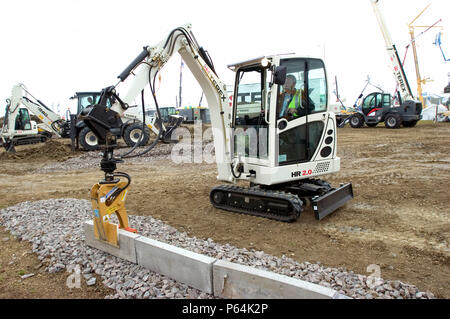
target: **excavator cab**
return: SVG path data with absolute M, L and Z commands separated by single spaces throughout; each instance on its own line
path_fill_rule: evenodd
M 42 135 L 44 134 L 39 134 L 37 124 L 36 122 L 31 120 L 29 112 L 27 108 L 21 107 L 17 108 L 11 113 L 10 104 L 7 105 L 3 126 L 0 131 L 0 142 L 7 152 L 15 152 L 15 145 L 25 144 L 34 142 L 36 140 L 43 141 L 47 138 Z
M 273 81 L 275 68 L 268 68 L 259 63 L 240 66 L 236 71 L 236 81 L 233 104 L 234 156 L 240 155 L 259 165 L 265 165 L 273 167 L 290 165 L 309 162 L 316 153 L 325 129 L 325 123 L 324 119 L 327 113 L 327 85 L 324 65 L 322 60 L 310 58 L 286 58 L 280 60 L 278 68 L 285 70 L 285 79 L 277 86 Z M 269 150 L 269 140 L 274 141 L 276 146 L 273 150 Z M 279 152 L 274 156 L 269 156 L 269 152 Z M 324 156 L 329 151 L 323 151 Z
M 31 130 L 32 128 L 30 117 L 28 110 L 25 108 L 20 108 L 17 114 L 15 121 L 15 130 Z
M 235 180 L 245 180 L 250 182 L 250 187 L 231 186 L 218 186 L 213 188 L 210 194 L 211 202 L 216 208 L 288 222 L 296 220 L 307 202 L 311 203 L 316 219 L 320 220 L 340 207 L 353 198 L 352 184 L 343 184 L 335 189 L 328 183 L 314 177 L 335 172 L 340 169 L 340 159 L 336 155 L 336 118 L 327 109 L 328 88 L 324 64 L 321 59 L 300 57 L 289 55 L 281 55 L 258 58 L 228 66 L 236 73 L 232 113 L 231 172 Z

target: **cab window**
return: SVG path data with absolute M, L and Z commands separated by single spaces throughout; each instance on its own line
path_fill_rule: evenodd
M 234 145 L 234 156 L 240 155 L 247 157 L 263 159 L 268 158 L 268 125 L 265 119 L 265 105 L 264 100 L 266 95 L 265 92 L 268 87 L 266 80 L 266 71 L 261 65 L 242 68 L 236 73 L 236 85 L 234 95 L 234 131 L 233 135 Z
M 391 103 L 391 95 L 389 94 L 383 94 L 383 107 L 390 107 Z
M 327 104 L 327 92 L 325 72 L 324 68 L 319 65 L 314 65 L 312 61 L 310 67 L 308 78 L 308 87 L 310 103 L 309 114 L 320 112 L 325 112 Z
M 287 67 L 287 74 L 285 84 L 279 87 L 277 102 L 277 111 L 278 119 L 283 118 L 289 121 L 310 114 L 321 112 L 325 112 L 327 107 L 327 91 L 326 78 L 324 66 L 322 60 L 310 59 L 286 59 L 280 64 Z
M 15 130 L 27 130 L 31 129 L 30 117 L 29 114 L 28 110 L 24 108 L 20 108 L 18 113 L 16 117 L 15 124 Z
M 375 95 L 371 95 L 365 98 L 363 104 L 363 108 L 367 109 L 375 107 L 376 101 L 376 95 L 374 94 Z
M 235 125 L 247 125 L 258 124 L 261 120 L 261 114 L 263 111 L 262 94 L 263 72 L 261 68 L 254 67 L 252 68 L 239 71 L 238 78 L 239 83 L 236 89 Z
M 83 109 L 91 105 L 97 104 L 99 100 L 100 96 L 82 96 L 84 97 L 80 97 L 80 105 L 81 109 Z
M 327 112 L 327 90 L 326 75 L 324 65 L 320 59 L 299 58 L 283 59 L 279 65 L 286 66 L 287 73 L 285 85 L 279 87 L 277 102 L 277 112 L 280 125 L 285 120 L 290 121 L 298 119 L 303 119 L 297 122 L 298 125 L 286 130 L 282 130 L 279 134 L 279 148 L 278 165 L 287 165 L 309 161 L 316 151 L 324 130 L 324 124 L 319 113 L 323 112 Z
M 100 100 L 100 94 L 98 93 L 86 94 L 85 92 L 85 95 L 82 95 L 78 97 L 78 112 L 79 114 L 82 110 L 91 105 L 98 104 Z M 107 107 L 109 107 L 112 105 L 111 104 L 108 98 L 107 103 Z

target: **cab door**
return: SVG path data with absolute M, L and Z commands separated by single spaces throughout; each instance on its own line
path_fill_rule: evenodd
M 245 162 L 259 163 L 268 159 L 268 151 L 269 125 L 265 117 L 267 104 L 265 96 L 267 91 L 266 76 L 266 70 L 260 65 L 247 66 L 239 69 L 236 73 L 236 77 L 233 103 L 233 153 L 234 157 L 246 158 Z
M 327 86 L 325 70 L 323 62 L 319 59 L 301 58 L 293 58 L 280 60 L 280 66 L 286 66 L 287 72 L 285 85 L 278 87 L 277 100 L 277 129 L 278 151 L 277 166 L 288 165 L 310 161 L 316 151 L 324 131 L 327 107 Z M 295 83 L 293 89 L 291 81 Z

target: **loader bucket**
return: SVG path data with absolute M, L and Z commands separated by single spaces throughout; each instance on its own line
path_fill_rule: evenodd
M 3 144 L 4 149 L 5 147 L 6 152 L 12 153 L 16 153 L 16 151 L 14 145 L 14 141 L 8 140 L 10 141 L 8 141 L 4 143 Z
M 336 210 L 341 207 L 347 202 L 353 198 L 353 192 L 351 182 L 343 185 L 338 188 L 332 190 L 323 195 L 312 198 L 312 205 L 316 219 L 319 220 L 323 219 L 323 218 Z
M 343 128 L 346 124 L 350 122 L 350 121 L 353 116 L 353 114 L 349 116 L 342 121 L 338 126 L 338 128 Z
M 178 126 L 179 127 L 183 120 L 183 117 L 179 116 L 175 116 L 171 115 L 170 117 L 169 124 L 166 131 L 162 137 L 162 141 L 165 143 L 176 143 L 179 141 L 177 140 L 173 140 L 172 138 L 172 134 L 175 130 Z

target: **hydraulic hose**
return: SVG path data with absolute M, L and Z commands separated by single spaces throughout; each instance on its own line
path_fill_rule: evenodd
M 127 179 L 127 183 L 123 188 L 119 188 L 109 197 L 108 198 L 105 203 L 107 204 L 105 205 L 110 205 L 117 197 L 118 196 L 130 185 L 131 181 L 131 177 L 127 174 L 123 172 L 115 172 L 114 175 L 114 177 L 124 177 Z
M 149 76 L 149 84 L 155 104 L 157 110 L 158 118 L 157 122 L 159 127 L 159 132 L 157 137 L 147 149 L 140 153 L 133 155 L 128 156 L 135 148 L 131 150 L 121 157 L 124 158 L 132 158 L 141 156 L 147 153 L 154 148 L 161 138 L 163 133 L 163 127 L 161 124 L 161 115 L 159 110 L 159 106 L 157 100 L 154 88 L 154 84 L 152 86 L 152 82 Z M 156 72 L 153 79 L 153 83 L 156 83 L 155 82 L 156 76 L 158 72 Z M 150 75 L 152 67 L 150 67 L 149 71 L 149 75 Z M 145 118 L 145 110 L 144 112 L 144 120 Z
M 131 158 L 138 157 L 147 153 L 155 146 L 162 137 L 162 136 L 165 131 L 163 128 L 161 115 L 155 92 L 155 83 L 157 74 L 159 70 L 155 72 L 153 79 L 153 86 L 152 83 L 152 79 L 150 78 L 152 67 L 150 65 L 149 72 L 149 84 L 152 95 L 154 100 L 157 113 L 158 116 L 157 123 L 159 127 L 159 132 L 157 137 L 155 140 L 147 149 L 140 153 L 133 155 L 129 155 L 137 148 L 138 144 L 142 141 L 145 127 L 145 117 L 144 96 L 142 90 L 142 106 L 144 122 L 143 125 L 143 131 L 140 140 L 134 145 L 132 149 L 120 157 L 123 158 Z M 185 29 L 179 27 L 171 31 L 163 47 L 164 51 L 169 45 L 169 54 L 172 55 L 174 47 L 174 42 L 173 36 L 176 31 L 181 32 L 185 37 L 187 41 L 190 48 L 194 51 L 193 44 L 194 43 L 198 46 L 197 44 L 186 31 Z M 144 59 L 148 56 L 148 51 L 146 54 L 146 47 L 144 50 L 130 65 L 126 70 L 128 72 L 122 72 L 121 75 L 124 75 L 137 66 Z M 208 53 L 202 48 L 198 48 L 199 53 L 208 65 L 213 71 L 215 73 L 214 67 Z
M 127 152 L 120 157 L 124 158 L 127 158 L 127 155 L 131 153 L 142 143 L 144 135 L 145 127 L 146 127 L 145 114 L 144 94 L 144 90 L 142 90 L 141 93 L 141 97 L 142 107 L 143 117 L 142 132 L 139 139 L 132 148 L 132 149 Z
M 231 170 L 233 177 L 237 179 L 241 177 L 242 172 L 240 171 L 238 175 L 235 174 L 233 164 L 231 163 L 230 162 Z

